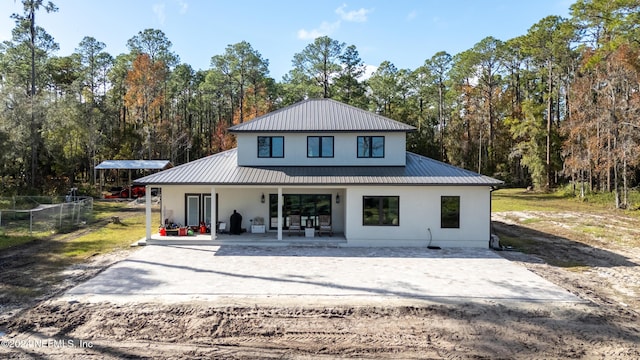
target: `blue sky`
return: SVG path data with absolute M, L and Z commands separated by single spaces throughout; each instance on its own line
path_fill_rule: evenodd
M 173 44 L 172 50 L 180 56 L 181 62 L 190 64 L 194 69 L 209 69 L 211 56 L 223 54 L 227 45 L 246 41 L 269 62 L 270 75 L 279 81 L 290 70 L 293 55 L 301 51 L 318 36 L 326 35 L 348 45 L 355 45 L 363 61 L 374 68 L 386 59 L 399 68 L 415 69 L 438 51 L 446 51 L 453 55 L 468 49 L 488 35 L 504 41 L 525 34 L 532 25 L 548 15 L 569 16 L 569 7 L 574 0 L 373 0 L 369 1 L 245 0 L 230 1 L 186 0 L 53 0 L 60 10 L 56 13 L 38 12 L 36 20 L 61 46 L 56 55 L 64 56 L 72 53 L 84 36 L 91 36 L 107 45 L 106 50 L 114 56 L 127 52 L 126 41 L 147 28 L 161 29 Z M 2 0 L 0 6 L 0 41 L 9 40 L 14 23 L 9 14 L 21 11 L 21 1 Z

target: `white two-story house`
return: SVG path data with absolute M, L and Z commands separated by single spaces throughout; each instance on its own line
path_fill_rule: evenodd
M 219 229 L 220 222 L 227 226 L 234 210 L 242 215 L 242 228 L 250 232 L 253 222 L 264 218 L 264 228 L 257 228 L 271 241 L 287 241 L 292 232 L 296 236 L 307 228 L 320 230 L 320 218 L 329 219 L 334 241 L 340 238 L 342 246 L 425 246 L 429 244 L 445 247 L 488 247 L 490 235 L 490 208 L 492 187 L 500 185 L 501 181 L 406 151 L 406 135 L 416 128 L 330 99 L 310 99 L 229 128 L 237 138 L 237 148 L 210 156 L 138 179 L 135 183 L 162 189 L 161 218 L 173 222 L 195 227 L 203 223 Z M 147 239 L 156 238 L 152 233 L 150 198 L 147 198 Z M 211 230 L 210 243 L 224 243 L 224 237 Z M 316 241 L 329 238 L 312 231 Z M 296 228 L 297 219 L 301 220 L 301 229 Z

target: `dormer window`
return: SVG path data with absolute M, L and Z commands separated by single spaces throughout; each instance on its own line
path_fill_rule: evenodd
M 307 158 L 334 158 L 334 136 L 307 136 Z
M 258 158 L 284 158 L 284 136 L 258 136 L 257 140 L 258 142 Z
M 357 141 L 357 158 L 384 158 L 385 148 L 385 140 L 384 136 L 358 136 Z

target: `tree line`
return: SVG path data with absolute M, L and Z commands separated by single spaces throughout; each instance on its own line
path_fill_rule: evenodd
M 37 13 L 58 11 L 53 3 L 40 0 L 23 0 L 23 13 L 11 15 L 15 22 L 11 40 L 0 44 L 0 175 L 2 182 L 0 192 L 53 191 L 79 182 L 94 183 L 94 167 L 104 159 L 168 159 L 177 165 L 236 146 L 226 128 L 307 98 L 331 98 L 417 127 L 408 137 L 407 150 L 505 180 L 508 184 L 548 189 L 571 182 L 583 194 L 587 191 L 614 191 L 617 207 L 626 207 L 628 192 L 638 185 L 640 142 L 640 4 L 635 0 L 577 0 L 570 8 L 570 17 L 549 16 L 532 25 L 526 34 L 505 41 L 488 36 L 469 49 L 454 55 L 441 50 L 415 69 L 399 69 L 390 61 L 383 61 L 369 77 L 365 77 L 365 65 L 356 47 L 328 37 L 319 37 L 293 56 L 291 69 L 279 82 L 269 75 L 269 62 L 246 41 L 228 45 L 223 54 L 212 55 L 209 69 L 195 70 L 172 51 L 172 43 L 160 29 L 144 29 L 127 41 L 128 52 L 114 56 L 105 51 L 106 45 L 93 37 L 85 37 L 70 56 L 55 56 L 58 46 L 53 36 L 38 26 Z

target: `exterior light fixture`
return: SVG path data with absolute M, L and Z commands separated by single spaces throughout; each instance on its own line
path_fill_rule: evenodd
M 336 194 L 336 204 L 339 204 L 340 202 L 340 195 L 338 194 Z
M 261 203 L 265 203 L 265 196 L 263 192 L 260 199 L 261 201 Z

